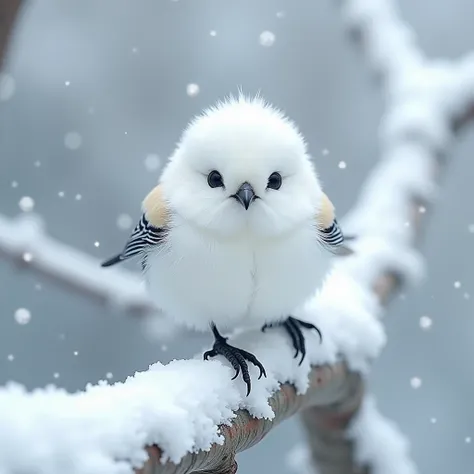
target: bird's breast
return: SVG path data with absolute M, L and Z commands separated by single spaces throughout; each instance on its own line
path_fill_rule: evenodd
M 210 321 L 214 321 L 218 327 L 231 328 L 242 324 L 260 326 L 266 322 L 284 317 L 313 293 L 327 269 L 326 259 L 311 231 L 302 231 L 277 241 L 260 241 L 250 238 L 221 241 L 186 226 L 182 225 L 169 232 L 167 245 L 150 256 L 151 264 L 147 276 L 150 291 L 160 307 L 172 318 L 196 329 L 207 329 Z

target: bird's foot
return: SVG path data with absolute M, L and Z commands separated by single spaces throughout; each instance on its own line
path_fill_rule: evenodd
M 260 372 L 258 379 L 259 379 L 263 376 L 267 377 L 265 369 L 258 359 L 253 354 L 241 349 L 235 347 L 227 343 L 228 338 L 221 335 L 213 323 L 211 327 L 215 340 L 212 350 L 206 351 L 203 355 L 204 360 L 208 360 L 209 357 L 214 357 L 218 355 L 221 355 L 227 359 L 235 370 L 235 374 L 232 380 L 236 379 L 241 370 L 242 373 L 242 377 L 247 386 L 247 397 L 250 393 L 251 389 L 251 383 L 247 360 L 259 368 Z
M 301 365 L 306 355 L 306 351 L 305 338 L 301 328 L 316 330 L 319 335 L 321 342 L 322 340 L 322 335 L 320 330 L 313 324 L 299 320 L 290 316 L 286 320 L 274 323 L 266 324 L 262 327 L 262 332 L 271 327 L 283 327 L 289 335 L 292 341 L 295 352 L 294 358 L 297 358 L 301 352 L 301 357 L 299 365 Z

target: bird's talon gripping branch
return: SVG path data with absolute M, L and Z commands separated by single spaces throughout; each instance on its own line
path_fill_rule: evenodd
M 306 355 L 306 348 L 305 339 L 301 329 L 301 327 L 307 329 L 316 330 L 322 343 L 322 335 L 320 330 L 313 324 L 290 317 L 283 321 L 270 323 L 265 325 L 261 328 L 262 332 L 271 327 L 284 327 L 291 339 L 295 350 L 294 358 L 297 358 L 301 352 L 301 358 L 298 365 L 301 365 Z
M 247 397 L 250 393 L 251 389 L 251 381 L 247 361 L 250 362 L 260 369 L 260 373 L 258 379 L 259 379 L 263 376 L 267 376 L 264 366 L 260 362 L 253 354 L 241 349 L 234 347 L 227 343 L 227 337 L 223 337 L 218 331 L 215 325 L 211 323 L 211 327 L 215 340 L 212 350 L 206 351 L 203 355 L 204 360 L 206 360 L 210 357 L 221 355 L 227 359 L 235 370 L 235 374 L 231 380 L 235 380 L 242 370 L 242 377 L 247 386 Z

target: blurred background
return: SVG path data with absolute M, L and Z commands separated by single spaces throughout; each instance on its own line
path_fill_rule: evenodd
M 157 181 L 161 169 L 190 116 L 240 87 L 249 95 L 261 91 L 264 97 L 283 109 L 301 126 L 324 183 L 330 188 L 340 216 L 350 208 L 363 181 L 377 159 L 378 124 L 383 110 L 381 98 L 362 58 L 344 35 L 336 2 L 301 0 L 199 0 L 144 0 L 138 3 L 122 0 L 45 0 L 30 3 L 20 17 L 0 85 L 0 213 L 13 217 L 30 205 L 44 218 L 51 236 L 101 259 L 109 256 L 121 247 L 139 214 L 142 197 Z M 456 144 L 436 207 L 429 223 L 423 248 L 427 261 L 428 276 L 418 288 L 409 290 L 394 301 L 385 320 L 389 341 L 370 378 L 370 389 L 375 393 L 382 411 L 399 425 L 411 441 L 412 451 L 421 473 L 471 472 L 474 468 L 474 376 L 473 372 L 474 218 L 472 189 L 474 134 L 468 130 Z M 191 356 L 211 343 L 211 336 L 186 333 L 168 346 L 151 339 L 137 322 L 0 261 L 0 385 L 14 379 L 30 389 L 52 384 L 74 391 L 100 379 L 121 380 L 154 362 Z M 474 47 L 474 3 L 468 0 L 438 1 L 435 8 L 430 0 L 401 0 L 402 14 L 418 33 L 421 45 L 429 55 L 456 58 Z M 275 429 L 260 445 L 238 456 L 240 472 L 286 472 L 285 453 L 303 437 L 296 418 Z

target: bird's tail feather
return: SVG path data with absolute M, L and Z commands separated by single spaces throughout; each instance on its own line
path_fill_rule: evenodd
M 116 264 L 124 260 L 122 254 L 119 254 L 107 260 L 102 263 L 101 264 L 102 267 L 108 267 Z

